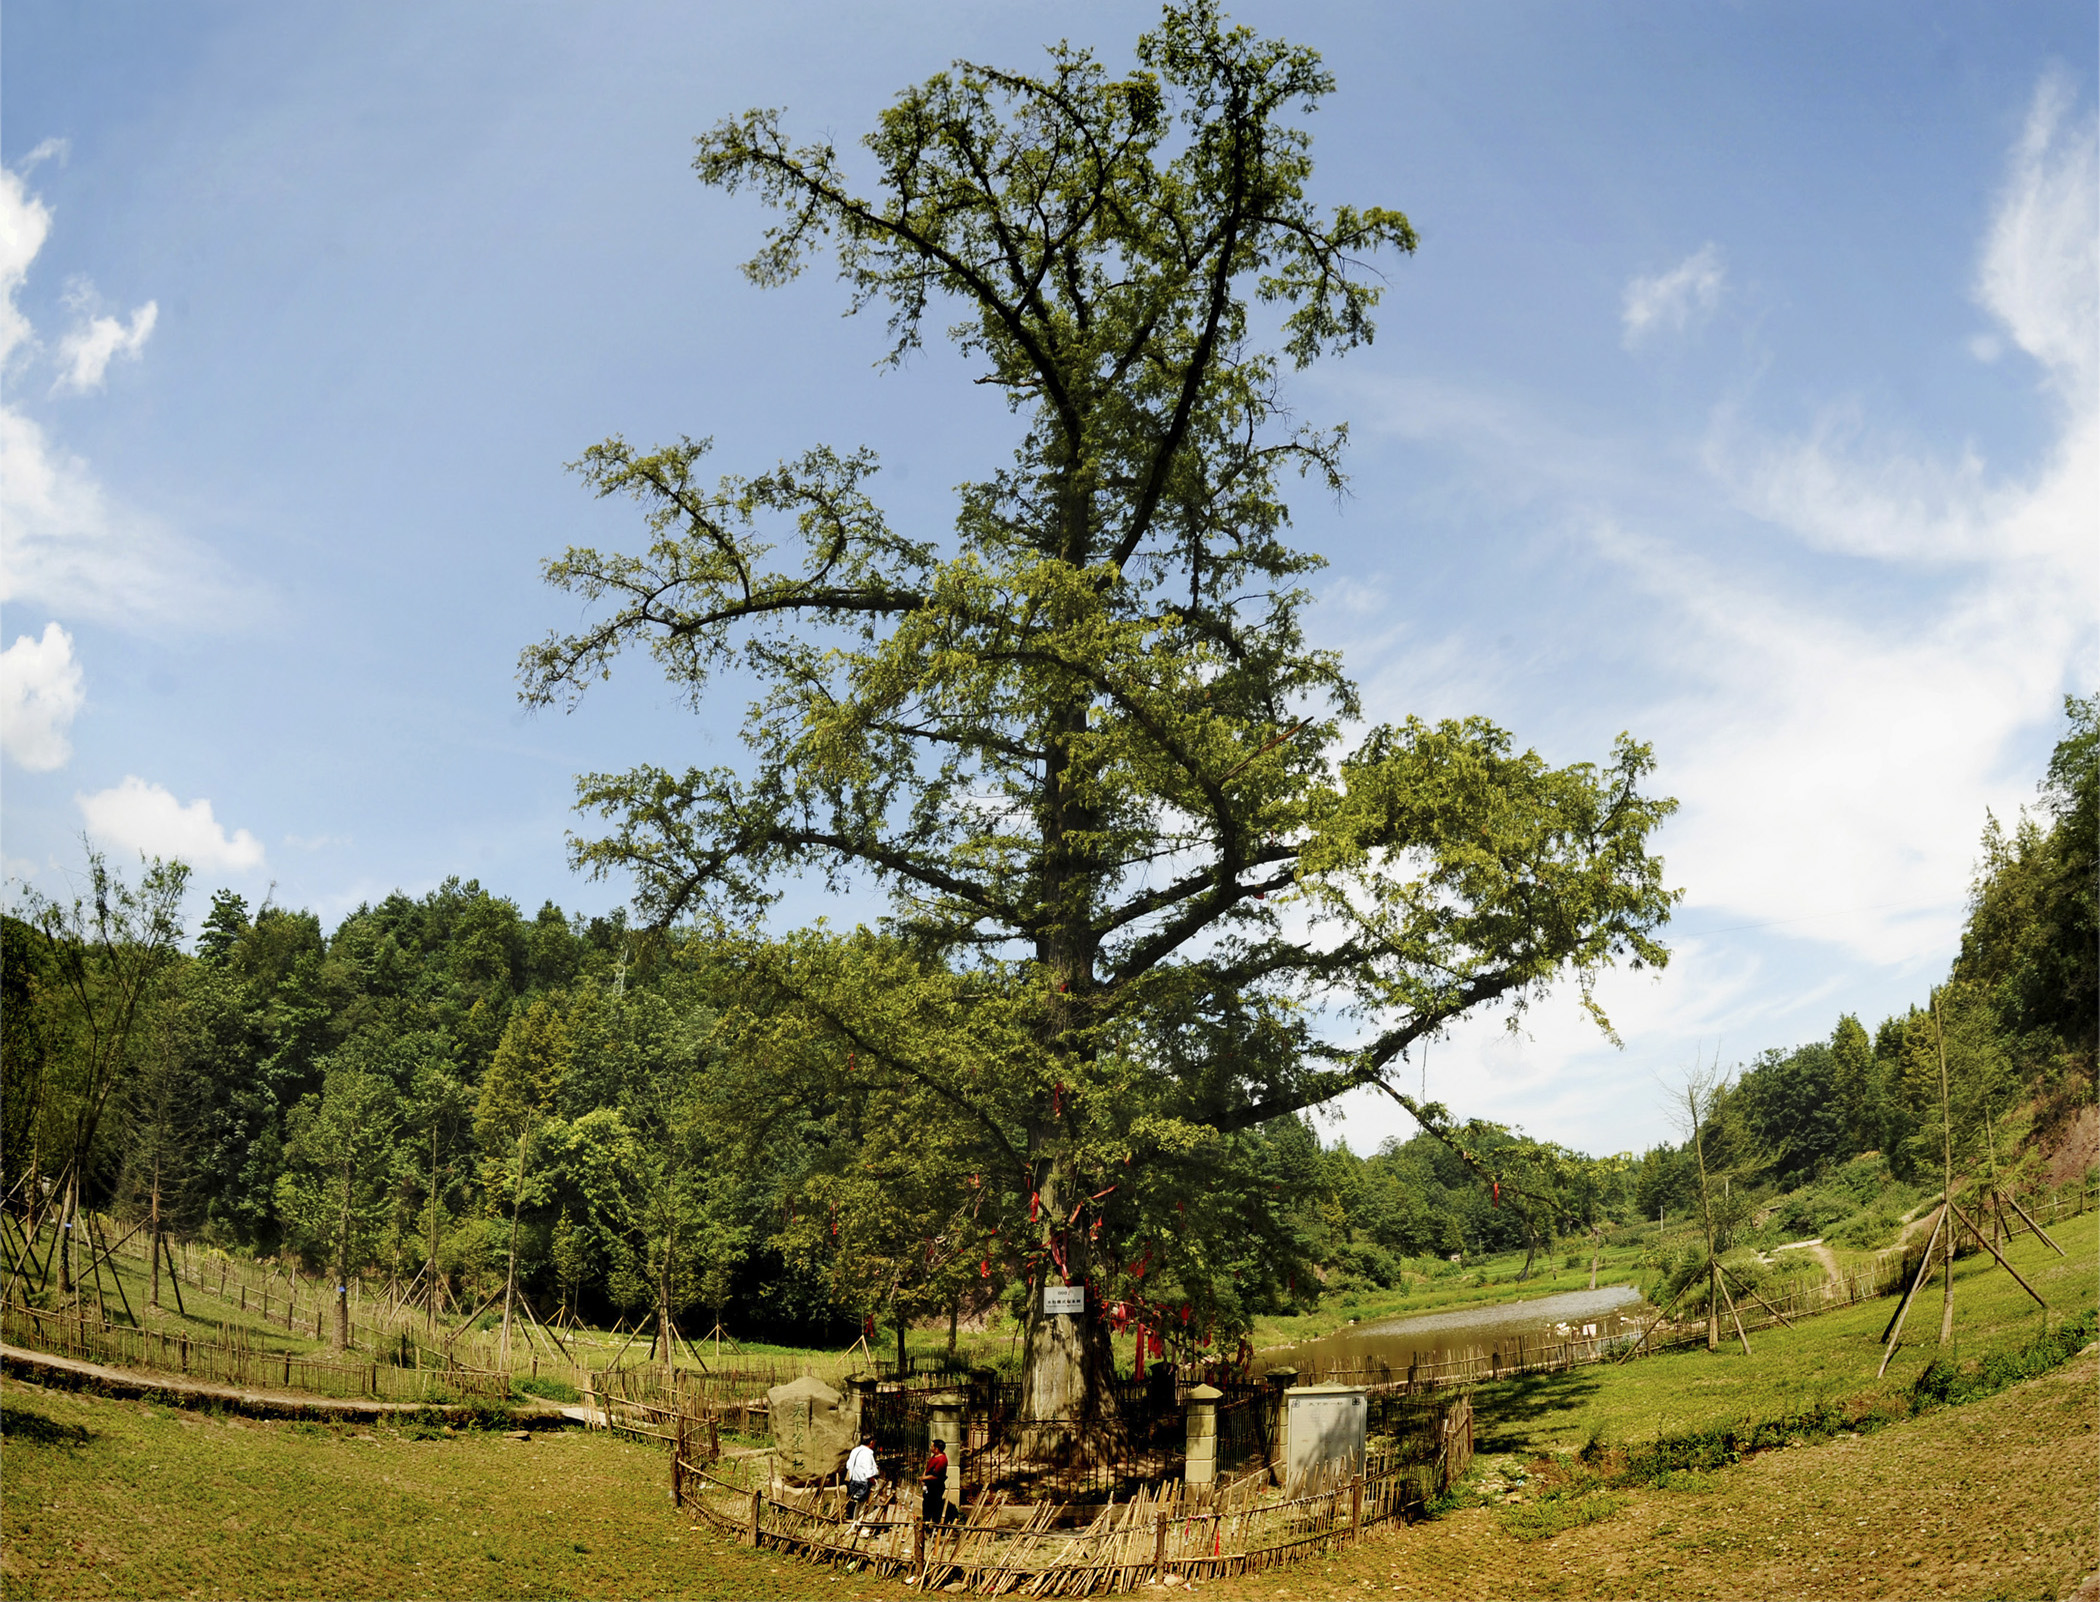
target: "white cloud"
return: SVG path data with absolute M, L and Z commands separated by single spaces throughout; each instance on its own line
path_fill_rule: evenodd
M 1511 1039 L 1489 1018 L 1432 1048 L 1429 1094 L 1599 1150 L 1643 1144 L 1659 1134 L 1664 1082 L 1696 1060 L 1739 1063 L 1764 1047 L 1825 1037 L 1840 1010 L 1875 1019 L 1920 998 L 1953 951 L 1986 806 L 2006 817 L 2033 797 L 2038 753 L 2057 727 L 2063 692 L 2100 684 L 2100 315 L 2096 315 L 2096 126 L 2051 79 L 2040 87 L 1977 248 L 1976 299 L 1991 321 L 1977 357 L 2035 364 L 2047 411 L 2019 468 L 1901 438 L 1858 403 L 1831 404 L 1805 432 L 1761 430 L 1740 398 L 1714 409 L 1702 440 L 1587 437 L 1543 408 L 1507 397 L 1439 397 L 1424 385 L 1375 397 L 1383 428 L 1452 464 L 1449 484 L 1431 484 L 1431 511 L 1499 532 L 1498 558 L 1552 570 L 1556 602 L 1531 611 L 1518 584 L 1492 622 L 1430 616 L 1386 629 L 1357 597 L 1346 614 L 1367 639 L 1366 710 L 1374 718 L 1465 699 L 1536 740 L 1623 721 L 1659 753 L 1654 789 L 1683 803 L 1660 837 L 1669 882 L 1689 892 L 1669 939 L 1676 956 L 1660 979 L 1612 972 L 1600 992 L 1629 1049 L 1607 1049 L 1562 987 Z M 1709 311 L 1721 292 L 1719 256 L 1707 252 L 1627 293 L 1628 344 Z M 1412 1131 L 1368 1101 L 1346 1110 L 1371 1136 Z M 1529 654 L 1510 669 L 1488 639 L 1501 629 Z M 1570 550 L 1604 558 L 1599 574 Z
M 22 768 L 43 773 L 63 766 L 72 756 L 67 730 L 84 701 L 83 672 L 73 657 L 71 636 L 52 620 L 40 639 L 23 635 L 0 656 L 0 745 Z
M 11 361 L 17 351 L 34 344 L 34 331 L 16 305 L 16 296 L 26 280 L 28 268 L 40 252 L 51 225 L 51 214 L 38 197 L 29 194 L 20 172 L 0 167 L 0 365 Z
M 1881 962 L 1903 961 L 1947 942 L 1987 803 L 2003 810 L 2030 796 L 2033 774 L 2004 775 L 2005 754 L 2018 734 L 2053 719 L 2065 685 L 2096 678 L 2094 596 L 2100 588 L 2100 407 L 2094 392 L 2100 305 L 2096 292 L 2095 122 L 2071 127 L 2066 96 L 2053 78 L 2040 87 L 1983 247 L 1979 297 L 2061 400 L 2056 439 L 2038 467 L 2023 476 L 1996 475 L 1971 451 L 1950 458 L 1875 446 L 1855 418 L 1839 416 L 1805 440 L 1744 447 L 1732 422 L 1717 429 L 1706 463 L 1743 510 L 1821 550 L 1866 560 L 1894 596 L 1923 582 L 1927 599 L 1844 610 L 1724 571 L 1712 561 L 1607 528 L 1601 539 L 1653 591 L 1668 598 L 1680 628 L 1672 647 L 1688 693 L 1664 715 L 1670 781 L 1687 805 L 1672 833 L 1672 865 L 1701 901 L 1776 920 L 1800 909 L 1808 892 L 1829 907 L 1895 907 L 1851 919 L 1827 936 Z
M 2090 408 L 2100 356 L 2100 140 L 2096 140 L 2094 119 L 2074 120 L 2070 85 L 2054 73 L 2038 86 L 1984 252 L 1977 287 L 1978 298 L 2003 324 L 2013 340 L 2048 370 L 2074 405 Z
M 107 494 L 90 464 L 53 442 L 36 420 L 12 404 L 0 404 L 0 523 L 6 538 L 0 553 L 0 603 L 35 601 L 61 614 L 93 618 L 133 629 L 221 629 L 257 611 L 259 597 L 228 575 L 209 552 Z M 23 181 L 23 171 L 52 150 L 41 145 L 21 170 L 0 169 L 0 367 L 25 362 L 40 348 L 34 329 L 17 306 L 17 296 L 52 227 L 52 213 Z M 93 318 L 61 340 L 59 388 L 92 389 L 117 354 L 136 354 L 153 327 L 158 308 L 151 301 L 133 314 L 128 329 L 112 318 Z
M 163 787 L 129 775 L 118 786 L 97 793 L 75 796 L 90 834 L 108 847 L 179 859 L 199 871 L 246 871 L 260 868 L 264 861 L 264 847 L 248 829 L 237 829 L 231 835 L 215 820 L 211 801 L 201 798 L 184 805 Z
M 1683 333 L 1711 315 L 1719 303 L 1725 275 L 1720 252 L 1711 241 L 1679 265 L 1657 276 L 1636 276 L 1625 288 L 1622 309 L 1623 341 L 1629 350 L 1660 331 Z
M 84 318 L 59 341 L 61 371 L 53 387 L 54 392 L 86 393 L 102 387 L 110 361 L 119 356 L 137 360 L 157 321 L 157 302 L 149 301 L 134 310 L 128 326 L 111 316 Z M 92 292 L 84 289 L 76 300 L 85 300 Z

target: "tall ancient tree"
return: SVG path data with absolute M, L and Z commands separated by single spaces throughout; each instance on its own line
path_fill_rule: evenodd
M 1230 1220 L 1202 1215 L 1201 1177 L 1228 1162 L 1233 1133 L 1375 1082 L 1412 1042 L 1491 1002 L 1520 1006 L 1557 976 L 1666 960 L 1652 936 L 1671 904 L 1647 838 L 1671 804 L 1639 793 L 1650 754 L 1625 738 L 1604 765 L 1554 768 L 1485 721 L 1371 727 L 1343 743 L 1361 709 L 1335 654 L 1307 643 L 1303 581 L 1319 560 L 1288 545 L 1284 474 L 1339 487 L 1342 434 L 1284 426 L 1280 356 L 1256 338 L 1255 305 L 1295 366 L 1369 340 L 1380 287 L 1365 258 L 1417 243 L 1399 211 L 1314 205 L 1308 135 L 1288 124 L 1333 87 L 1314 53 L 1224 25 L 1210 0 L 1181 0 L 1138 43 L 1136 68 L 1117 77 L 1086 51 L 1059 45 L 1035 76 L 962 63 L 901 94 L 865 141 L 874 173 L 864 189 L 831 144 L 794 145 L 771 110 L 725 122 L 698 141 L 702 181 L 756 194 L 782 214 L 746 272 L 775 285 L 832 249 L 856 308 L 884 306 L 898 360 L 937 316 L 1019 421 L 1013 461 L 963 489 L 953 530 L 893 531 L 872 499 L 873 458 L 820 447 L 765 474 L 703 482 L 704 442 L 641 451 L 616 438 L 587 451 L 579 469 L 597 493 L 638 499 L 655 537 L 641 556 L 571 548 L 546 577 L 602 607 L 597 621 L 524 654 L 527 702 L 570 702 L 626 648 L 644 644 L 696 709 L 725 671 L 757 681 L 742 766 L 586 777 L 581 802 L 614 826 L 575 850 L 584 866 L 633 872 L 644 912 L 747 928 L 780 876 L 806 870 L 887 890 L 892 914 L 882 934 L 745 941 L 742 962 L 764 1005 L 798 1007 L 828 1032 L 830 1071 L 868 1093 L 922 1096 L 963 1132 L 980 1184 L 994 1187 L 1009 1271 L 1119 1293 L 1175 1254 L 1185 1310 L 1229 1244 Z M 1108 1344 L 1099 1318 L 1048 1315 L 1030 1298 L 1026 1413 L 1080 1423 L 1097 1407 Z M 1321 1036 L 1315 1020 L 1363 1018 L 1359 1038 Z

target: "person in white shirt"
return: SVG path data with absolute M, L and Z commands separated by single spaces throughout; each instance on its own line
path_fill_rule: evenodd
M 879 1475 L 879 1469 L 873 1448 L 873 1435 L 867 1435 L 848 1455 L 845 1468 L 847 1491 L 847 1516 L 857 1519 L 865 1509 Z

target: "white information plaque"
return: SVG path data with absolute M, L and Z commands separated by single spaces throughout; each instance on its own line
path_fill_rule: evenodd
M 1046 1315 L 1079 1315 L 1085 1312 L 1086 1286 L 1046 1285 L 1043 1289 L 1043 1310 Z

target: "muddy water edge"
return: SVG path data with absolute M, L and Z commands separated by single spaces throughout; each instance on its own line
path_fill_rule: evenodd
M 1471 1357 L 1499 1360 L 1499 1367 L 1521 1366 L 1568 1342 L 1608 1342 L 1637 1335 L 1645 1305 L 1636 1286 L 1619 1285 L 1444 1312 L 1400 1317 L 1351 1326 L 1319 1339 L 1262 1351 L 1256 1369 L 1295 1368 L 1304 1384 L 1333 1378 L 1337 1382 L 1370 1383 L 1405 1379 L 1411 1366 L 1422 1372 Z

